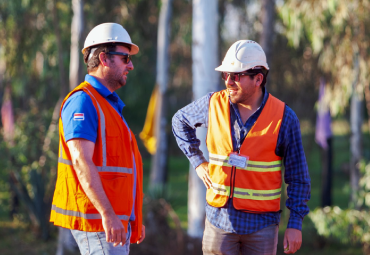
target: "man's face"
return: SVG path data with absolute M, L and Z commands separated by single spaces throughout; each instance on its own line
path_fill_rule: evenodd
M 229 75 L 225 81 L 225 83 L 226 87 L 230 96 L 230 99 L 232 103 L 237 104 L 250 104 L 253 97 L 257 95 L 257 93 L 260 89 L 260 82 L 262 74 L 256 74 L 253 79 L 249 76 L 240 76 L 240 81 L 233 81 Z
M 110 85 L 110 87 L 114 90 L 116 90 L 122 87 L 126 84 L 127 76 L 128 72 L 134 69 L 134 67 L 132 61 L 126 64 L 126 58 L 125 56 L 117 55 L 111 55 L 110 58 L 107 58 L 107 63 L 108 61 L 109 68 L 105 76 L 105 78 Z M 129 54 L 129 49 L 126 47 L 119 45 L 118 47 L 117 45 L 115 52 L 121 53 L 125 53 Z

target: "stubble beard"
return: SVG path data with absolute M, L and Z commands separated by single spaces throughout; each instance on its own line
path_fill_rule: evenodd
M 233 96 L 229 95 L 230 101 L 234 104 L 236 104 L 240 101 L 234 96 Z
M 253 93 L 247 91 L 243 91 L 239 90 L 238 91 L 236 95 L 230 95 L 229 93 L 229 97 L 232 103 L 235 104 L 241 104 L 239 103 L 245 104 L 249 103 L 249 102 L 251 98 Z
M 124 86 L 126 83 L 116 79 L 110 77 L 110 78 L 105 79 L 107 80 L 107 82 L 108 86 L 112 89 L 111 90 L 115 91 Z
M 106 80 L 108 85 L 111 89 L 115 91 L 122 87 L 126 85 L 126 81 L 123 76 L 123 72 L 118 72 L 116 69 L 115 63 L 113 61 L 113 65 L 114 71 L 113 70 L 109 73 L 108 74 Z

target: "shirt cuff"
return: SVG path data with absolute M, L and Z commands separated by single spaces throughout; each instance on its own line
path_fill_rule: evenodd
M 287 228 L 292 228 L 297 229 L 301 231 L 302 229 L 302 223 L 303 219 L 302 218 L 298 216 L 290 215 L 290 217 L 288 223 Z
M 191 164 L 194 168 L 195 169 L 201 164 L 205 162 L 207 162 L 207 161 L 203 155 L 195 155 L 191 157 L 190 156 L 189 160 Z
M 95 137 L 91 135 L 82 133 L 71 133 L 63 135 L 65 136 L 65 141 L 67 142 L 72 139 L 76 139 L 80 138 L 88 140 L 95 143 L 96 141 L 96 137 L 97 139 L 96 135 Z

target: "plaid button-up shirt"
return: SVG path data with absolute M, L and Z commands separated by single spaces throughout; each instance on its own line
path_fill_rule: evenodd
M 309 209 L 306 203 L 310 198 L 310 179 L 306 160 L 302 145 L 299 121 L 296 115 L 290 107 L 286 106 L 278 138 L 276 150 L 276 154 L 282 157 L 285 166 L 284 177 L 284 181 L 288 185 L 287 190 L 288 198 L 285 205 L 290 209 L 290 216 L 287 228 L 293 228 L 301 230 L 304 216 L 308 214 Z M 194 168 L 207 161 L 203 155 L 199 148 L 200 142 L 196 136 L 195 129 L 198 127 L 208 127 L 208 122 L 209 100 L 213 93 L 209 94 L 195 101 L 181 109 L 175 114 L 172 120 L 172 128 L 178 144 L 180 148 L 188 158 Z M 231 233 L 244 234 L 249 234 L 255 232 L 272 224 L 279 224 L 280 220 L 280 212 L 262 213 L 249 213 L 237 210 L 232 206 L 232 198 L 228 202 L 223 208 L 217 208 L 206 204 L 206 216 L 210 223 L 219 228 Z M 240 147 L 246 136 L 256 121 L 264 107 L 269 95 L 264 89 L 264 97 L 261 105 L 256 112 L 249 117 L 245 124 L 242 121 L 237 106 L 230 102 L 231 131 L 234 151 Z

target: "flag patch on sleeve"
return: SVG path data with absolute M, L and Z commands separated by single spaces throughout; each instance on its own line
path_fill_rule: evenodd
M 74 117 L 73 118 L 74 120 L 78 120 L 79 121 L 84 120 L 84 113 L 74 113 Z

